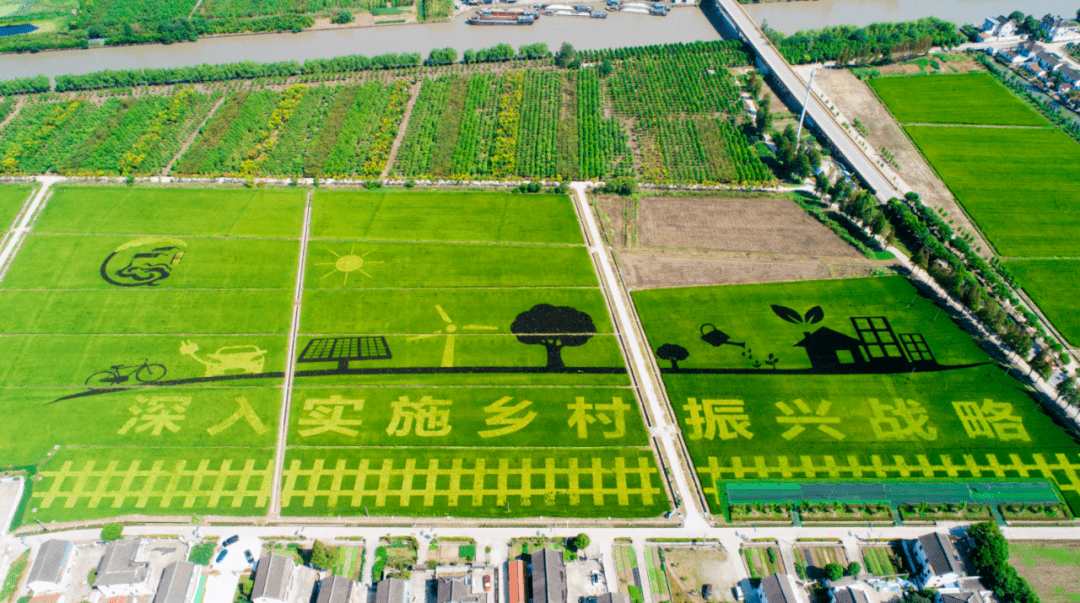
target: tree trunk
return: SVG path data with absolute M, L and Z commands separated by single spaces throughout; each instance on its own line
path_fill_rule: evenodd
M 565 368 L 561 357 L 561 346 L 557 344 L 546 344 L 547 354 L 547 368 L 551 369 L 556 368 Z
M 678 370 L 678 360 L 676 359 L 672 359 L 671 361 L 673 370 Z

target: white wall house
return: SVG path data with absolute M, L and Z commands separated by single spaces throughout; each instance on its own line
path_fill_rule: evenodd
M 916 571 L 915 582 L 922 588 L 957 588 L 961 579 L 966 577 L 964 565 L 949 536 L 934 532 L 921 537 L 908 543 L 908 551 Z

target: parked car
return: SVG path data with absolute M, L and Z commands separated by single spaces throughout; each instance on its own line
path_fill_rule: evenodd
M 250 550 L 245 550 L 244 553 L 245 559 L 246 559 L 248 563 L 252 563 L 256 562 Z
M 485 592 L 490 592 L 492 588 L 492 580 L 490 574 L 485 574 L 483 577 L 483 585 Z
M 235 543 L 239 540 L 239 535 L 235 535 L 230 537 L 223 542 L 223 547 L 227 547 Z
M 740 586 L 736 586 L 735 585 L 734 590 L 736 601 L 740 601 L 740 602 L 744 600 L 744 595 L 742 590 Z
M 228 552 L 228 550 L 227 549 L 223 549 L 216 558 L 215 563 L 221 563 L 226 556 Z
M 702 584 L 702 597 L 707 601 L 712 600 L 713 589 L 711 584 Z

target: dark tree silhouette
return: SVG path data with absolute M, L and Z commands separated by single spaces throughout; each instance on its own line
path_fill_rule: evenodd
M 672 369 L 678 370 L 678 362 L 687 359 L 689 355 L 688 350 L 681 346 L 668 343 L 661 346 L 657 349 L 657 357 L 663 360 L 669 360 L 672 364 Z
M 529 310 L 518 315 L 511 326 L 511 332 L 515 334 L 520 342 L 529 345 L 544 345 L 547 350 L 547 368 L 565 368 L 561 356 L 561 348 L 569 346 L 574 347 L 583 345 L 597 332 L 590 316 L 571 307 L 546 304 L 538 304 Z

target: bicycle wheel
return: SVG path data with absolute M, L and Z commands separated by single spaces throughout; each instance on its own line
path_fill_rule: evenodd
M 166 373 L 166 369 L 163 365 L 157 364 L 146 364 L 139 368 L 135 375 L 136 379 L 140 382 L 145 383 L 155 382 L 163 378 Z
M 111 371 L 104 370 L 93 374 L 86 380 L 85 385 L 91 389 L 103 389 L 116 387 L 118 381 L 117 374 Z

